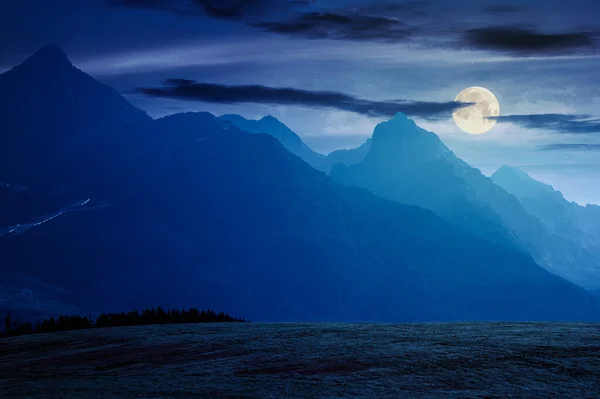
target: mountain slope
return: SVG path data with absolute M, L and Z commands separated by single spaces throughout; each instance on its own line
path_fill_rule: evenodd
M 135 155 L 127 146 L 144 139 L 141 127 L 152 121 L 144 112 L 134 107 L 110 87 L 101 84 L 72 65 L 65 54 L 58 48 L 48 45 L 17 66 L 0 76 L 0 125 L 3 133 L 0 137 L 0 180 L 12 185 L 57 190 L 60 186 L 64 191 L 84 186 L 86 181 L 93 179 L 94 183 L 87 186 L 87 190 L 95 191 L 101 185 L 114 184 L 110 180 L 120 175 L 116 165 L 123 171 L 129 170 L 134 162 Z
M 577 206 L 575 207 L 579 222 L 581 227 L 584 231 L 600 240 L 600 206 L 596 205 L 589 204 L 585 206 Z
M 333 165 L 339 163 L 347 166 L 362 162 L 370 150 L 371 146 L 372 139 L 368 138 L 363 144 L 356 148 L 352 149 L 347 149 L 337 150 L 332 152 L 327 155 L 327 158 L 329 165 Z
M 561 192 L 556 190 L 551 186 L 538 181 L 532 178 L 526 173 L 520 169 L 508 166 L 503 166 L 494 173 L 491 177 L 494 182 L 518 198 L 530 214 L 534 215 L 550 229 L 562 235 L 579 235 L 582 231 L 600 240 L 600 205 L 589 205 L 583 206 L 565 199 Z
M 520 169 L 514 168 L 507 166 L 503 166 L 494 173 L 491 178 L 495 183 L 510 193 L 517 197 L 526 210 L 537 218 L 550 230 L 564 236 L 571 236 L 577 233 L 579 223 L 576 211 L 576 205 L 566 200 L 560 192 L 554 190 L 552 186 L 543 183 L 533 179 Z
M 531 254 L 538 263 L 551 271 L 589 288 L 600 285 L 600 275 L 594 271 L 595 257 L 593 253 L 582 249 L 578 242 L 569 240 L 548 230 L 537 218 L 529 214 L 515 196 L 510 194 L 476 169 L 471 167 L 453 154 L 435 134 L 421 129 L 411 120 L 400 114 L 392 120 L 378 125 L 373 135 L 371 150 L 363 162 L 347 167 L 339 166 L 332 168 L 331 177 L 340 183 L 367 188 L 376 194 L 395 201 L 421 206 L 432 210 L 451 222 L 494 242 L 517 247 Z
M 560 237 L 563 242 L 569 243 L 575 250 L 588 286 L 597 290 L 600 286 L 600 228 L 600 212 L 597 211 L 600 207 L 589 205 L 585 207 L 565 199 L 560 191 L 556 191 L 552 186 L 545 184 L 534 179 L 520 169 L 507 166 L 503 166 L 491 176 L 494 182 L 518 198 L 528 212 L 538 218 L 554 236 Z
M 344 184 L 349 184 L 367 188 L 377 194 L 398 202 L 416 205 L 433 210 L 448 220 L 490 240 L 509 245 L 525 245 L 521 241 L 521 236 L 529 237 L 535 232 L 527 232 L 519 235 L 507 230 L 507 219 L 518 217 L 531 220 L 532 229 L 536 229 L 535 220 L 527 215 L 517 200 L 498 187 L 485 176 L 455 156 L 439 139 L 435 134 L 422 129 L 401 113 L 393 119 L 378 125 L 373 134 L 371 148 L 363 162 L 348 167 L 338 166 L 331 171 L 332 178 Z M 499 215 L 496 210 L 509 209 L 506 215 Z
M 250 134 L 207 113 L 177 114 L 154 121 L 141 120 L 130 125 L 132 133 L 123 132 L 121 123 L 99 123 L 109 129 L 98 129 L 98 121 L 77 120 L 81 129 L 95 134 L 69 137 L 80 140 L 85 155 L 96 142 L 98 133 L 113 145 L 110 152 L 93 153 L 102 161 L 105 174 L 85 173 L 85 179 L 74 179 L 62 169 L 52 169 L 51 182 L 101 204 L 83 209 L 71 206 L 63 213 L 64 204 L 47 215 L 61 215 L 32 226 L 22 234 L 0 235 L 1 273 L 5 276 L 27 276 L 10 280 L 23 284 L 16 293 L 38 290 L 26 281 L 37 281 L 59 293 L 60 304 L 90 311 L 156 306 L 199 306 L 225 310 L 253 320 L 447 321 L 452 320 L 594 320 L 600 317 L 595 299 L 579 287 L 543 270 L 528 256 L 505 245 L 494 244 L 447 223 L 430 211 L 381 199 L 365 190 L 341 186 L 285 149 L 279 141 L 266 134 Z M 57 109 L 57 120 L 44 115 L 45 125 L 59 143 L 67 139 L 59 129 L 70 124 L 70 111 Z M 48 156 L 60 160 L 82 160 L 78 152 L 64 154 L 56 144 Z M 43 164 L 15 158 L 13 166 L 41 173 Z M 109 121 L 115 121 L 131 107 L 126 104 L 111 116 L 106 109 L 97 111 Z M 31 139 L 44 133 L 33 130 L 25 132 Z M 37 93 L 26 93 L 34 98 L 22 102 L 38 102 Z M 117 156 L 113 154 L 130 154 L 135 162 Z M 103 92 L 92 84 L 88 93 Z M 60 86 L 61 93 L 79 89 Z M 1 304 L 16 299 L 0 297 Z M 29 108 L 33 120 L 37 110 Z
M 258 120 L 249 120 L 238 115 L 228 114 L 219 118 L 230 123 L 242 130 L 252 133 L 262 133 L 270 135 L 278 140 L 288 151 L 299 156 L 313 167 L 320 170 L 324 170 L 328 169 L 326 157 L 314 151 L 303 142 L 300 137 L 279 120 L 271 116 L 266 116 Z
M 515 320 L 572 319 L 593 318 L 593 302 L 585 292 L 538 267 L 528 256 L 487 242 L 447 224 L 431 212 L 382 200 L 363 190 L 338 186 L 284 149 L 277 141 L 265 135 L 249 135 L 235 129 L 197 131 L 197 136 L 161 153 L 146 180 L 135 183 L 135 195 L 112 207 L 92 212 L 71 214 L 29 233 L 0 242 L 0 251 L 28 261 L 13 265 L 21 272 L 31 273 L 53 284 L 66 286 L 76 299 L 86 295 L 89 306 L 147 306 L 158 302 L 174 306 L 195 303 L 237 312 L 255 320 L 360 320 L 399 321 L 508 319 Z M 164 127 L 179 116 L 157 121 Z

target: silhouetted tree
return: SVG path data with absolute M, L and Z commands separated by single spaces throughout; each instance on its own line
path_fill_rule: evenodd
M 232 317 L 222 311 L 218 314 L 211 310 L 201 312 L 195 308 L 184 310 L 174 309 L 167 311 L 159 307 L 155 309 L 136 310 L 127 312 L 100 314 L 94 322 L 90 315 L 86 316 L 72 315 L 61 315 L 56 318 L 52 317 L 37 323 L 35 327 L 30 323 L 19 324 L 11 319 L 10 315 L 6 315 L 5 322 L 6 331 L 3 335 L 19 335 L 35 333 L 44 333 L 92 328 L 123 326 L 129 326 L 174 323 L 198 323 L 221 322 L 240 322 L 245 320 Z

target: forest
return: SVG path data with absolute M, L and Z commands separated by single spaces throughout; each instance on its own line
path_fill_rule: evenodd
M 94 320 L 91 315 L 63 315 L 47 318 L 34 325 L 30 322 L 18 322 L 13 320 L 10 314 L 5 315 L 4 332 L 0 333 L 0 337 L 15 336 L 40 333 L 46 333 L 94 328 L 167 324 L 213 323 L 236 322 L 246 322 L 246 320 L 235 318 L 223 312 L 216 313 L 212 310 L 200 310 L 196 308 L 185 310 L 174 309 L 168 310 L 159 307 L 150 309 L 116 313 L 102 313 Z

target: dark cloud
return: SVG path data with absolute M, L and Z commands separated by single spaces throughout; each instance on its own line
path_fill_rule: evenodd
M 192 2 L 199 6 L 210 16 L 222 19 L 248 21 L 264 18 L 283 13 L 289 12 L 297 8 L 301 8 L 310 5 L 313 1 L 305 0 L 192 0 Z
M 393 42 L 404 41 L 411 35 L 411 30 L 398 19 L 380 16 L 373 16 L 353 14 L 345 14 L 312 12 L 302 14 L 294 18 L 282 21 L 262 22 L 251 25 L 270 32 L 304 37 L 311 39 L 325 39 L 348 40 L 368 40 Z
M 543 151 L 559 151 L 563 150 L 580 151 L 600 151 L 600 144 L 594 144 L 572 143 L 556 143 L 554 144 L 544 145 L 537 148 Z
M 517 56 L 550 55 L 594 50 L 596 46 L 596 33 L 585 32 L 543 33 L 532 29 L 515 26 L 485 26 L 485 20 L 510 19 L 508 15 L 523 10 L 521 6 L 496 4 L 481 8 L 478 14 L 492 14 L 480 20 L 480 27 L 464 31 L 465 26 L 472 26 L 475 16 L 468 21 L 455 19 L 458 11 L 447 8 L 443 11 L 438 7 L 431 7 L 433 3 L 422 0 L 392 3 L 379 0 L 367 1 L 361 6 L 342 6 L 333 2 L 325 3 L 312 0 L 108 0 L 110 4 L 133 8 L 143 8 L 187 15 L 205 15 L 213 18 L 239 22 L 265 31 L 294 37 L 356 41 L 378 41 L 394 43 L 410 40 L 410 44 L 440 47 L 480 49 L 512 54 Z M 324 9 L 324 4 L 330 8 Z
M 541 33 L 528 29 L 513 27 L 488 27 L 482 28 L 472 29 L 465 32 L 464 43 L 469 46 L 487 50 L 520 54 L 521 55 L 534 55 L 558 53 L 566 53 L 578 50 L 587 49 L 589 50 L 595 48 L 594 34 L 586 32 L 579 32 L 556 34 Z
M 498 14 L 515 13 L 524 10 L 524 7 L 516 5 L 507 5 L 497 4 L 495 5 L 490 5 L 483 8 L 483 11 L 490 13 Z
M 377 101 L 362 99 L 337 92 L 311 91 L 288 88 L 275 88 L 263 86 L 229 86 L 207 83 L 199 83 L 194 81 L 182 79 L 170 79 L 165 82 L 165 86 L 154 88 L 141 88 L 137 91 L 149 96 L 216 103 L 249 103 L 279 105 L 290 105 L 342 110 L 370 116 L 383 117 L 392 117 L 400 111 L 407 115 L 429 119 L 440 119 L 450 116 L 451 112 L 458 108 L 471 105 L 471 103 L 449 102 L 418 102 L 401 100 L 395 101 Z
M 550 114 L 534 114 L 530 115 L 506 115 L 493 118 L 500 122 L 510 122 L 529 129 L 544 130 L 567 134 L 587 134 L 600 133 L 600 119 L 594 118 L 589 115 Z
M 367 2 L 361 6 L 351 8 L 349 11 L 355 14 L 362 15 L 396 17 L 408 18 L 423 17 L 429 15 L 430 7 L 432 5 L 431 0 L 413 0 L 393 3 L 377 2 Z
M 263 18 L 283 12 L 288 12 L 298 8 L 305 7 L 313 2 L 309 0 L 107 0 L 109 5 L 132 8 L 145 9 L 170 12 L 181 15 L 199 15 L 201 14 L 220 19 L 240 21 L 249 21 Z
M 308 12 L 306 7 L 314 3 L 313 1 L 295 0 L 142 0 L 108 0 L 111 5 L 171 12 L 176 14 L 193 15 L 206 15 L 214 18 L 241 22 L 268 32 L 291 36 L 299 36 L 310 39 L 367 40 L 376 40 L 396 42 L 406 39 L 412 33 L 400 20 L 380 14 L 387 12 L 413 11 L 420 2 L 409 2 L 405 4 L 376 5 L 368 8 L 357 8 L 343 12 Z

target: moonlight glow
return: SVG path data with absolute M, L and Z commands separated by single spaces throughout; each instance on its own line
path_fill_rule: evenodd
M 499 116 L 500 110 L 499 102 L 492 92 L 482 87 L 470 87 L 460 92 L 456 97 L 455 101 L 474 103 L 474 105 L 458 109 L 453 112 L 453 116 L 454 120 L 459 127 L 466 132 L 472 134 L 482 134 L 491 130 L 496 125 L 496 120 L 487 118 Z

